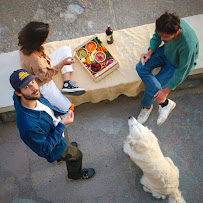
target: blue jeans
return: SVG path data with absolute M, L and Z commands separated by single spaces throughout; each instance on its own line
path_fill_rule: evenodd
M 145 64 L 144 67 L 141 62 L 138 63 L 136 67 L 138 74 L 142 80 L 145 85 L 145 90 L 143 98 L 141 104 L 145 107 L 149 107 L 153 104 L 155 100 L 154 96 L 157 92 L 165 87 L 171 79 L 173 75 L 176 68 L 168 61 L 164 54 L 164 46 L 163 46 L 159 48 L 158 49 Z M 152 74 L 153 69 L 157 68 L 159 67 L 163 67 L 160 71 L 156 76 Z

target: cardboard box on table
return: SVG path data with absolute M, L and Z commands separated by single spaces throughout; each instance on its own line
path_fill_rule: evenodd
M 108 49 L 108 51 L 112 57 L 114 61 L 114 62 L 110 64 L 103 69 L 99 71 L 96 73 L 92 73 L 84 64 L 78 56 L 77 53 L 78 50 L 82 48 L 87 44 L 97 37 L 95 34 L 94 36 L 90 38 L 90 39 L 86 41 L 75 49 L 74 52 L 75 57 L 76 57 L 84 68 L 93 79 L 96 82 L 100 81 L 103 78 L 108 75 L 117 68 L 118 68 L 119 65 L 117 60 L 114 57 L 109 51 Z

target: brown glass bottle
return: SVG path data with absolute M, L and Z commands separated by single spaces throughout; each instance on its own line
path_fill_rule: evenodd
M 112 44 L 113 42 L 113 31 L 110 27 L 109 24 L 106 30 L 106 34 L 107 42 L 108 44 Z

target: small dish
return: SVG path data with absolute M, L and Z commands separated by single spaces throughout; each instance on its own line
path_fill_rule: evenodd
M 77 51 L 77 55 L 80 59 L 86 57 L 87 55 L 87 50 L 85 48 L 81 48 Z
M 92 52 L 96 50 L 97 48 L 97 44 L 93 41 L 91 41 L 87 43 L 85 47 L 88 52 Z
M 98 51 L 95 55 L 95 61 L 100 63 L 104 61 L 105 61 L 106 57 L 106 54 L 102 51 Z
M 93 62 L 92 64 L 91 62 L 90 68 L 93 73 L 96 73 L 100 71 L 101 69 L 102 71 L 102 65 L 101 64 L 97 62 Z

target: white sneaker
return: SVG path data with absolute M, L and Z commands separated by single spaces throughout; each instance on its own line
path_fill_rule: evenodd
M 153 108 L 153 104 L 150 108 L 151 109 L 148 109 L 142 108 L 139 115 L 138 116 L 137 121 L 142 124 L 144 124 L 147 120 Z
M 175 102 L 169 99 L 167 100 L 169 101 L 167 105 L 168 106 L 162 107 L 159 105 L 159 110 L 158 110 L 159 112 L 159 116 L 157 121 L 157 125 L 160 125 L 164 123 L 171 111 L 175 108 L 176 104 Z

